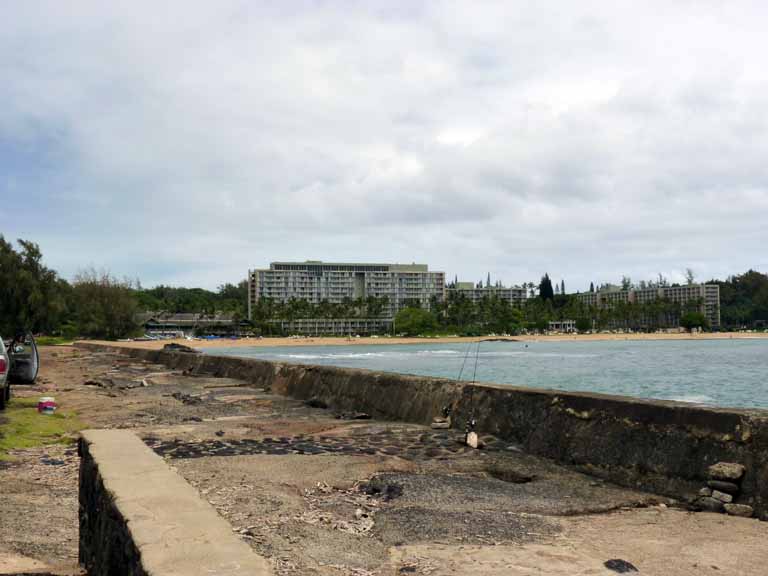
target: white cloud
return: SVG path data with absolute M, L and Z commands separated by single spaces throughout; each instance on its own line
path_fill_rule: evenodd
M 509 282 L 536 280 L 545 270 L 575 289 L 629 275 L 638 279 L 693 266 L 702 278 L 768 266 L 767 243 L 768 74 L 762 60 L 768 47 L 761 27 L 767 11 L 760 2 L 633 3 L 483 2 L 352 4 L 347 3 L 133 2 L 124 4 L 31 2 L 6 6 L 0 34 L 0 166 L 6 174 L 0 194 L 35 198 L 26 208 L 39 218 L 16 219 L 0 213 L 3 234 L 39 240 L 50 264 L 69 274 L 89 263 L 152 282 L 180 282 L 210 286 L 242 277 L 247 268 L 278 259 L 416 260 L 475 281 L 489 272 Z M 26 145 L 48 163 L 45 172 L 14 151 Z

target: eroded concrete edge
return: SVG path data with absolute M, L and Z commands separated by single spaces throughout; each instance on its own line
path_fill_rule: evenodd
M 80 486 L 80 561 L 90 576 L 211 576 L 267 576 L 273 573 L 268 562 L 232 533 L 231 526 L 179 475 L 172 470 L 134 434 L 126 430 L 89 430 L 82 433 L 79 446 L 81 457 Z
M 739 501 L 753 507 L 758 517 L 768 520 L 768 411 L 711 408 L 676 402 L 647 400 L 607 395 L 491 385 L 472 385 L 452 380 L 322 366 L 305 366 L 226 356 L 172 352 L 78 343 L 82 349 L 110 351 L 196 373 L 240 379 L 298 399 L 318 398 L 337 409 L 366 411 L 378 418 L 427 424 L 447 406 L 452 407 L 454 428 L 462 428 L 469 417 L 476 418 L 479 430 L 516 443 L 530 453 L 545 456 L 628 487 L 643 489 L 685 500 L 693 500 L 708 478 L 707 467 L 721 461 L 742 463 L 746 468 Z

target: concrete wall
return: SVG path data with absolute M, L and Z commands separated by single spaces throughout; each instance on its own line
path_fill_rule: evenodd
M 79 558 L 80 564 L 87 569 L 89 574 L 100 575 L 113 574 L 129 574 L 133 576 L 146 576 L 146 572 L 141 568 L 140 557 L 127 526 L 127 522 L 116 506 L 113 497 L 105 487 L 99 472 L 98 466 L 90 452 L 90 446 L 88 442 L 81 440 L 80 447 L 81 462 L 80 469 L 79 498 L 80 505 L 79 514 L 80 527 Z
M 80 485 L 80 535 L 79 560 L 91 576 L 237 576 L 269 576 L 272 572 L 267 561 L 254 553 L 249 546 L 232 533 L 231 527 L 186 481 L 173 471 L 132 432 L 124 430 L 91 430 L 83 432 L 79 447 L 81 458 Z
M 446 406 L 452 406 L 454 427 L 462 429 L 467 418 L 475 416 L 479 432 L 492 434 L 517 443 L 528 452 L 548 457 L 626 486 L 644 489 L 679 498 L 692 498 L 707 481 L 707 467 L 719 461 L 742 463 L 746 468 L 738 501 L 753 506 L 758 516 L 768 519 L 768 411 L 706 408 L 683 403 L 643 400 L 614 396 L 489 385 L 471 385 L 451 380 L 328 367 L 285 365 L 250 359 L 122 348 L 126 354 L 194 372 L 241 379 L 299 399 L 319 398 L 335 408 L 365 411 L 379 418 L 428 424 Z

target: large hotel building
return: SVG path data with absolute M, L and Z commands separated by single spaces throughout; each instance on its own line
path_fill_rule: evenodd
M 668 286 L 649 288 L 624 290 L 618 287 L 612 287 L 593 292 L 580 293 L 576 295 L 583 304 L 597 308 L 610 308 L 619 303 L 633 303 L 642 304 L 661 299 L 682 305 L 693 302 L 698 304 L 699 311 L 704 314 L 713 329 L 720 328 L 720 299 L 719 286 L 715 284 L 693 284 L 689 285 Z
M 399 310 L 416 301 L 421 307 L 429 309 L 433 298 L 443 299 L 445 288 L 445 272 L 429 271 L 426 264 L 331 263 L 318 261 L 300 262 L 273 262 L 268 269 L 249 270 L 249 281 L 248 314 L 252 318 L 252 309 L 260 299 L 268 299 L 279 302 L 287 302 L 293 299 L 307 301 L 315 305 L 323 302 L 336 303 L 370 297 L 387 298 L 387 305 L 380 319 L 371 320 L 363 326 L 349 326 L 351 331 L 369 332 L 378 330 L 391 321 Z M 343 330 L 339 320 L 325 321 L 312 319 L 299 321 L 283 328 L 304 333 L 325 333 Z

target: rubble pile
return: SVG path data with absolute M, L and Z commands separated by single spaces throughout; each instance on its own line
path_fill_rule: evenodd
M 700 490 L 695 503 L 700 509 L 713 512 L 723 512 L 733 516 L 752 517 L 754 512 L 752 507 L 746 504 L 736 502 L 741 491 L 741 484 L 745 471 L 745 467 L 739 463 L 719 462 L 708 468 L 708 478 L 707 485 Z
M 374 516 L 379 508 L 379 502 L 364 491 L 356 489 L 342 490 L 331 487 L 323 482 L 318 482 L 315 489 L 304 490 L 304 498 L 308 509 L 293 519 L 309 524 L 318 524 L 352 534 L 369 534 L 374 525 Z M 347 509 L 355 511 L 348 515 L 343 513 Z

